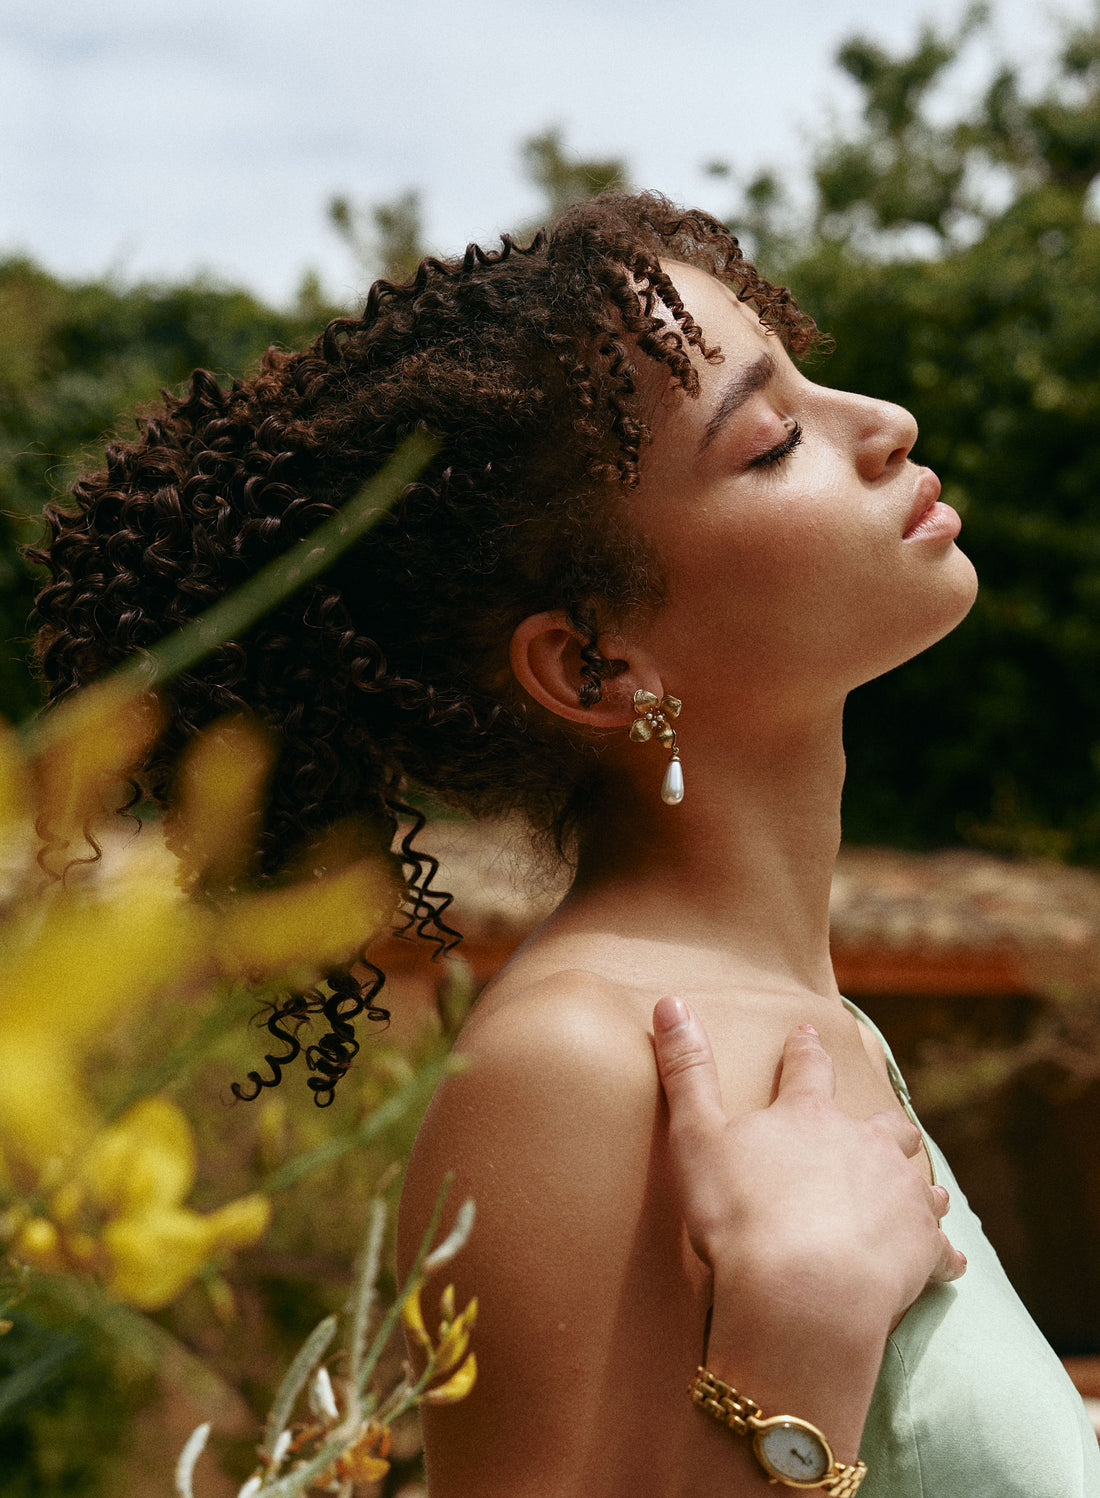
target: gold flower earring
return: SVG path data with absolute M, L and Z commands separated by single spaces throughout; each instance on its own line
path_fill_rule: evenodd
M 678 718 L 683 704 L 680 700 L 668 695 L 659 698 L 653 693 L 639 688 L 633 696 L 634 711 L 638 714 L 629 731 L 629 738 L 635 742 L 647 742 L 654 737 L 661 745 L 670 748 L 670 757 L 661 788 L 661 798 L 667 805 L 678 805 L 684 798 L 684 781 L 677 743 L 677 734 L 667 718 Z

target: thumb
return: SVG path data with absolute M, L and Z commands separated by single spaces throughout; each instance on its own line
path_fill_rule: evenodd
M 653 1017 L 654 1048 L 658 1072 L 670 1111 L 670 1136 L 697 1136 L 725 1121 L 719 1079 L 709 1040 L 701 1023 L 687 1004 L 679 998 L 663 997 L 655 1007 Z
M 817 1095 L 831 1100 L 835 1094 L 836 1079 L 832 1058 L 825 1049 L 817 1031 L 812 1025 L 802 1024 L 788 1034 L 784 1043 L 777 1091 L 775 1101 Z

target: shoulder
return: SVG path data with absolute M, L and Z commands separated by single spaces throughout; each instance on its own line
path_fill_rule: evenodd
M 560 1193 L 579 1198 L 598 1192 L 608 1171 L 621 1171 L 644 1159 L 663 1103 L 643 1007 L 620 987 L 587 973 L 569 971 L 550 976 L 472 1013 L 455 1049 L 460 1068 L 442 1082 L 425 1116 L 408 1169 L 402 1207 L 401 1249 L 412 1242 L 415 1218 L 421 1218 L 447 1172 L 477 1198 L 490 1198 L 498 1212 L 512 1195 L 529 1198 L 524 1183 L 550 1176 L 558 1181 Z
M 406 1271 L 444 1174 L 453 1175 L 452 1201 L 474 1198 L 477 1218 L 469 1243 L 451 1267 L 459 1302 L 478 1296 L 478 1385 L 456 1412 L 426 1410 L 424 1424 L 432 1493 L 543 1494 L 551 1472 L 556 1493 L 622 1492 L 618 1479 L 609 1489 L 578 1467 L 598 1432 L 600 1451 L 623 1430 L 621 1407 L 628 1383 L 631 1408 L 650 1410 L 680 1399 L 683 1369 L 696 1361 L 706 1310 L 706 1276 L 687 1243 L 668 1170 L 664 1106 L 648 1031 L 646 999 L 585 973 L 561 972 L 493 1002 L 470 1020 L 458 1047 L 464 1068 L 444 1081 L 428 1111 L 408 1167 L 399 1220 L 399 1270 Z M 609 1366 L 623 1371 L 609 1388 L 604 1373 Z
M 465 1063 L 464 1075 L 489 1089 L 507 1073 L 512 1083 L 538 1084 L 539 1080 L 551 1078 L 570 1092 L 585 1091 L 597 1075 L 614 1096 L 642 1085 L 651 1090 L 656 1082 L 647 1003 L 629 988 L 582 970 L 561 971 L 475 1008 L 455 1050 Z M 554 1097 L 545 1086 L 537 1088 L 547 1104 Z

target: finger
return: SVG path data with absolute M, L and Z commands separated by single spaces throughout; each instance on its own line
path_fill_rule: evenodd
M 831 1057 L 822 1044 L 819 1034 L 812 1025 L 804 1024 L 788 1034 L 784 1043 L 775 1102 L 810 1094 L 832 1099 L 835 1093 L 835 1071 Z
M 932 1209 L 937 1220 L 942 1220 L 949 1210 L 950 1206 L 950 1197 L 947 1188 L 937 1183 L 931 1187 L 932 1203 Z
M 941 1229 L 939 1236 L 940 1240 L 940 1257 L 930 1275 L 930 1280 L 937 1282 L 948 1282 L 961 1278 L 967 1267 L 966 1255 L 955 1249 Z
M 725 1121 L 718 1075 L 709 1040 L 701 1023 L 687 1004 L 679 998 L 667 996 L 656 1003 L 653 1016 L 654 1047 L 658 1071 L 670 1111 L 670 1132 L 681 1133 L 697 1132 Z
M 899 1108 L 892 1108 L 873 1115 L 868 1121 L 889 1134 L 896 1142 L 906 1157 L 912 1159 L 919 1155 L 923 1147 L 923 1136 L 918 1126 Z

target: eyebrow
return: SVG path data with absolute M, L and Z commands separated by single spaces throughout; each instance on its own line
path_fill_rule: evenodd
M 700 454 L 708 448 L 730 416 L 755 394 L 767 386 L 777 373 L 777 363 L 770 353 L 764 352 L 756 360 L 737 371 L 724 387 L 699 443 Z

